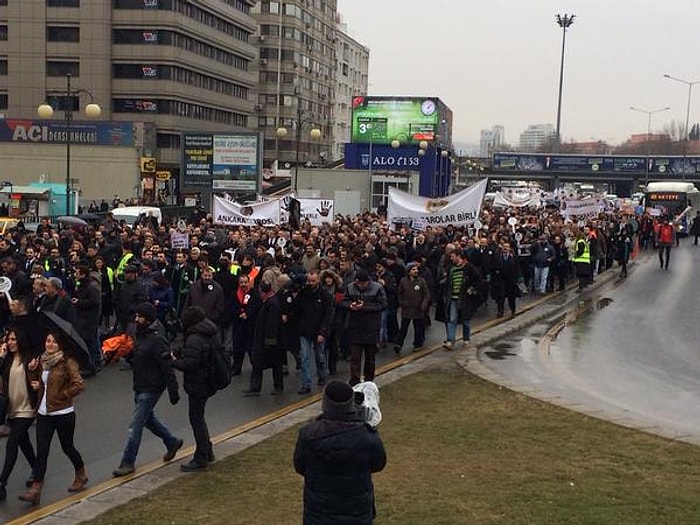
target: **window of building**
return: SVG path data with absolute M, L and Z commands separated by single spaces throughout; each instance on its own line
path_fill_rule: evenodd
M 112 99 L 113 113 L 156 113 L 162 115 L 174 115 L 180 117 L 240 127 L 247 127 L 248 121 L 248 116 L 244 114 L 223 110 L 177 100 L 165 99 Z
M 279 36 L 280 26 L 278 25 L 261 25 L 260 28 L 260 34 L 266 36 L 271 36 L 277 37 Z
M 77 111 L 79 107 L 78 95 L 67 97 L 64 95 L 47 95 L 46 98 L 47 104 L 51 106 L 55 111 L 64 111 L 68 110 Z
M 6 25 L 0 25 L 0 41 L 7 41 L 8 39 L 8 26 Z
M 0 76 L 7 76 L 8 74 L 8 60 L 6 59 L 0 59 Z
M 80 7 L 80 0 L 47 0 L 47 7 Z
M 75 77 L 80 77 L 80 66 L 79 61 L 57 61 L 49 60 L 46 64 L 46 75 L 50 77 L 65 76 L 69 74 Z
M 80 28 L 71 26 L 48 26 L 46 31 L 47 37 L 47 41 L 52 42 L 80 42 Z
M 157 148 L 172 149 L 179 149 L 181 136 L 180 134 L 166 133 L 157 133 L 156 138 L 156 144 Z
M 9 106 L 8 105 L 8 94 L 0 94 L 0 110 L 7 110 Z

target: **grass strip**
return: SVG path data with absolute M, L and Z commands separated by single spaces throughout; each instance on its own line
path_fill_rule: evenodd
M 381 406 L 384 418 L 380 430 L 389 456 L 386 470 L 374 476 L 378 512 L 377 525 L 525 524 L 616 524 L 696 524 L 700 522 L 700 448 L 643 433 L 543 403 L 499 387 L 459 370 L 433 370 L 408 377 L 383 388 Z M 296 438 L 295 428 L 213 465 L 207 472 L 186 475 L 145 496 L 116 508 L 87 523 L 95 525 L 145 524 L 276 525 L 301 523 L 303 481 L 292 469 L 292 453 Z

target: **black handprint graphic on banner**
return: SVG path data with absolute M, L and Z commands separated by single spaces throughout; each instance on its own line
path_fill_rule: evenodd
M 321 201 L 320 207 L 316 210 L 318 214 L 322 216 L 323 217 L 327 217 L 330 213 L 333 206 L 333 201 L 323 200 L 325 201 Z

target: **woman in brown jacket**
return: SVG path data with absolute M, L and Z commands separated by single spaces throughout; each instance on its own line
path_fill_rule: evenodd
M 35 469 L 36 459 L 35 452 L 29 437 L 29 430 L 36 416 L 38 402 L 37 395 L 31 386 L 31 381 L 38 379 L 37 360 L 32 358 L 28 341 L 24 333 L 15 328 L 10 328 L 6 333 L 5 339 L 0 346 L 0 371 L 2 375 L 2 393 L 6 402 L 7 415 L 10 432 L 6 443 L 4 464 L 0 476 L 0 501 L 4 501 L 6 497 L 6 486 L 8 479 L 14 468 L 20 448 L 31 469 Z M 30 481 L 34 480 L 33 473 Z
M 58 436 L 63 451 L 71 461 L 75 469 L 75 479 L 68 489 L 69 492 L 77 492 L 84 489 L 88 481 L 83 460 L 73 443 L 75 426 L 74 398 L 84 390 L 84 383 L 79 371 L 79 364 L 72 358 L 63 353 L 64 346 L 60 334 L 50 332 L 45 341 L 45 352 L 40 356 L 41 370 L 41 380 L 31 381 L 32 388 L 38 392 L 39 403 L 36 432 L 37 438 L 37 459 L 34 474 L 35 481 L 27 492 L 20 496 L 21 500 L 34 504 L 39 504 L 44 481 L 51 441 L 55 432 Z
M 397 289 L 398 301 L 401 311 L 401 325 L 394 349 L 398 355 L 401 351 L 408 329 L 409 324 L 413 321 L 414 331 L 413 347 L 414 351 L 425 343 L 425 318 L 430 302 L 430 292 L 428 284 L 419 274 L 419 267 L 414 263 L 408 263 L 407 268 L 407 275 L 402 278 Z

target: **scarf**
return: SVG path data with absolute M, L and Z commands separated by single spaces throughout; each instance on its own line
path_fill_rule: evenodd
M 57 352 L 50 354 L 46 352 L 42 353 L 40 359 L 42 366 L 43 370 L 49 370 L 55 365 L 62 359 L 63 359 L 64 355 L 63 351 L 57 351 Z

